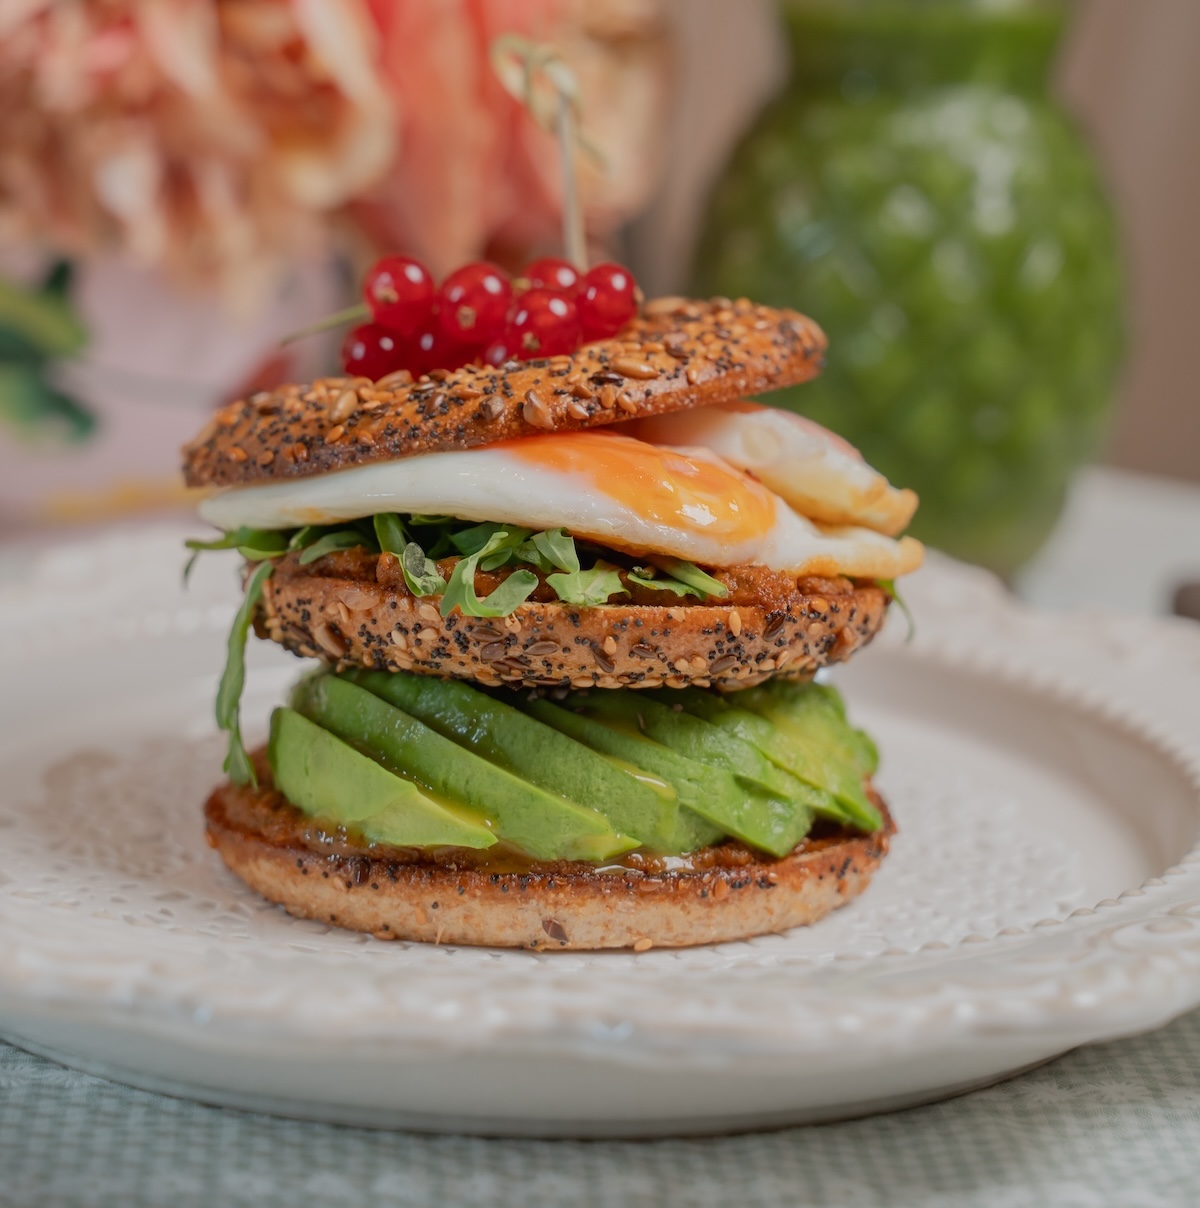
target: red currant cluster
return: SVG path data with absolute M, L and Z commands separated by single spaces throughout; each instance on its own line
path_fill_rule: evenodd
M 637 311 L 637 288 L 630 271 L 614 263 L 601 263 L 582 275 L 567 261 L 555 258 L 536 259 L 515 282 L 503 270 L 487 262 L 472 262 L 452 272 L 437 288 L 425 265 L 407 256 L 388 256 L 375 263 L 365 278 L 363 291 L 374 320 L 350 330 L 341 348 L 345 372 L 377 379 L 404 368 L 417 377 L 436 368 L 451 370 L 473 362 L 498 366 L 511 359 L 528 360 L 573 352 L 582 343 L 614 335 Z

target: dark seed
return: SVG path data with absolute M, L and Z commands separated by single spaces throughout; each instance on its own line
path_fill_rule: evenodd
M 494 641 L 484 645 L 480 652 L 480 658 L 485 661 L 492 662 L 498 661 L 506 657 L 506 652 L 503 642 L 498 641 Z
M 640 658 L 654 658 L 656 653 L 653 648 L 644 643 L 637 643 L 631 647 L 630 653 Z
M 592 647 L 592 654 L 595 661 L 602 670 L 607 673 L 612 673 L 615 669 L 615 663 L 599 648 L 594 645 Z
M 524 655 L 536 657 L 553 654 L 559 651 L 559 644 L 550 640 L 545 640 L 536 642 L 525 648 Z
M 542 927 L 545 933 L 552 939 L 562 942 L 567 942 L 568 938 L 566 931 L 558 921 L 553 919 L 544 919 L 542 922 Z
M 784 613 L 771 620 L 764 633 L 764 638 L 769 640 L 778 634 L 786 624 L 788 619 L 788 614 Z

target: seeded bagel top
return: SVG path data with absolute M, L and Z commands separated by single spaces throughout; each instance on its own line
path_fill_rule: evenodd
M 819 374 L 827 341 L 819 326 L 798 312 L 718 298 L 706 302 L 664 297 L 647 303 L 639 314 L 617 337 L 584 345 L 573 354 L 525 362 L 509 362 L 501 368 L 469 366 L 453 371 L 436 370 L 414 382 L 404 370 L 373 383 L 367 378 L 326 378 L 262 392 L 223 407 L 183 451 L 185 479 L 190 487 L 229 486 L 307 476 L 429 452 L 473 447 L 548 430 L 579 430 L 670 411 L 725 402 L 804 381 Z

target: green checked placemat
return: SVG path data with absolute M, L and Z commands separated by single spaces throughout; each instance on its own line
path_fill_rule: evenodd
M 5 1208 L 281 1206 L 496 1206 L 500 1208 L 649 1208 L 915 1205 L 952 1208 L 1139 1206 L 1181 1208 L 1200 1204 L 1200 1011 L 1152 1035 L 1081 1050 L 1008 1083 L 942 1104 L 854 1122 L 735 1137 L 653 1142 L 593 1142 L 502 1140 L 373 1132 L 233 1112 L 130 1090 L 0 1045 L 0 1202 Z

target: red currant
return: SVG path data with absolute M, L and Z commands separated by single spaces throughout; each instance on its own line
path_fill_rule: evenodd
M 375 381 L 394 370 L 404 367 L 403 339 L 398 334 L 374 323 L 365 323 L 348 332 L 343 342 L 341 353 L 343 367 L 349 375 L 368 377 Z
M 513 350 L 514 346 L 509 343 L 507 337 L 501 337 L 485 347 L 480 354 L 480 360 L 483 365 L 498 368 L 510 360 L 518 359 Z
M 434 369 L 453 370 L 465 364 L 476 355 L 475 347 L 466 345 L 448 336 L 442 329 L 438 316 L 434 313 L 414 335 L 404 342 L 401 352 L 402 365 L 410 370 L 415 378 Z
M 502 334 L 508 309 L 512 297 L 512 285 L 503 270 L 487 262 L 473 262 L 455 270 L 443 282 L 437 294 L 437 304 L 442 330 L 449 337 L 460 342 L 484 343 Z
M 506 341 L 518 357 L 524 360 L 568 354 L 574 351 L 580 343 L 580 328 L 577 308 L 573 299 L 559 292 L 543 288 L 533 288 L 516 297 L 510 312 L 505 335 Z
M 388 256 L 377 261 L 368 272 L 363 282 L 363 294 L 377 324 L 404 335 L 411 335 L 430 315 L 435 293 L 434 282 L 427 269 L 418 261 L 408 256 Z
M 584 340 L 593 340 L 613 336 L 633 317 L 637 309 L 637 291 L 636 284 L 629 270 L 615 263 L 607 262 L 595 266 L 585 274 L 581 281 L 578 293 L 578 305 Z
M 579 272 L 570 262 L 560 258 L 545 257 L 534 261 L 527 266 L 523 274 L 533 288 L 549 288 L 571 295 L 575 294 L 580 278 Z

